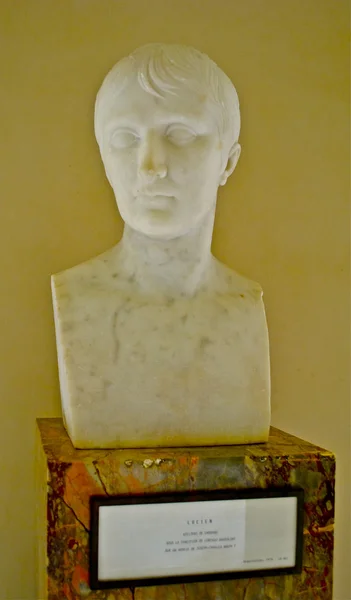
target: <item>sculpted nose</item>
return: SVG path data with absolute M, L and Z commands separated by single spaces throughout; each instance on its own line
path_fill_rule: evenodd
M 140 149 L 139 170 L 141 175 L 147 179 L 164 178 L 167 174 L 167 169 L 165 152 L 161 138 L 153 131 L 149 131 L 146 136 L 142 144 Z

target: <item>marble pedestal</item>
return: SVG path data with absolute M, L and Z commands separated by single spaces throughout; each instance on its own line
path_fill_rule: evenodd
M 78 450 L 73 447 L 60 419 L 38 419 L 37 477 L 38 519 L 38 599 L 45 600 L 275 600 L 332 600 L 332 572 L 335 460 L 332 453 L 272 427 L 268 443 L 259 445 L 182 448 L 110 450 Z M 119 590 L 91 591 L 88 584 L 89 512 L 89 497 L 95 494 L 123 495 L 196 490 L 239 489 L 277 487 L 286 485 L 296 485 L 304 487 L 305 496 L 303 572 L 298 575 L 244 579 L 163 586 L 127 588 Z

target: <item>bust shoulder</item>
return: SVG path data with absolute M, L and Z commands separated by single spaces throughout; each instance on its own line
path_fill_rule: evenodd
M 260 284 L 247 278 L 223 264 L 217 259 L 213 257 L 211 277 L 211 286 L 217 293 L 234 297 L 238 297 L 250 299 L 254 301 L 262 300 L 263 292 Z
M 60 295 L 68 293 L 77 294 L 94 290 L 110 289 L 113 284 L 119 277 L 116 267 L 116 248 L 112 248 L 104 253 L 68 269 L 57 273 L 51 276 L 51 280 L 52 288 L 56 295 Z

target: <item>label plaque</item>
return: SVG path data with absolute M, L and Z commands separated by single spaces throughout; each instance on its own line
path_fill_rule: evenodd
M 303 489 L 284 489 L 228 491 L 160 496 L 132 497 L 105 497 L 95 496 L 91 498 L 91 525 L 90 588 L 96 589 L 125 587 L 177 582 L 256 576 L 263 573 L 277 574 L 301 572 L 302 555 L 303 495 Z

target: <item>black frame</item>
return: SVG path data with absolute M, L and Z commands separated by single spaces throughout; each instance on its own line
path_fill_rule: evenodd
M 91 496 L 90 501 L 90 539 L 89 573 L 90 579 L 89 583 L 92 590 L 161 585 L 245 578 L 297 574 L 302 572 L 303 539 L 304 503 L 304 489 L 295 487 L 282 487 L 284 488 L 261 489 L 227 490 L 204 492 L 175 493 L 162 495 L 156 494 L 141 496 Z M 98 550 L 99 510 L 100 506 L 137 504 L 188 502 L 269 498 L 278 498 L 281 497 L 297 497 L 296 547 L 295 566 L 291 567 L 227 572 L 223 573 L 212 573 L 197 575 L 189 575 L 171 576 L 155 578 L 109 581 L 98 581 Z

